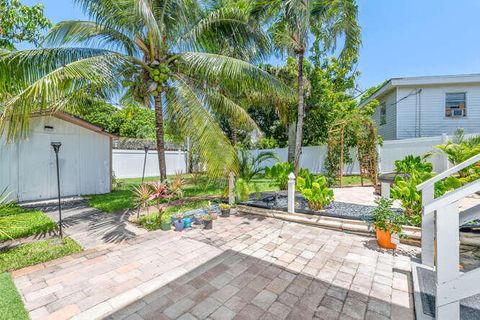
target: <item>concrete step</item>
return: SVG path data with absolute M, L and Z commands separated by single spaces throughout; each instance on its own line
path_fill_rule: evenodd
M 413 262 L 412 265 L 412 271 L 414 290 L 414 294 L 416 317 L 419 320 L 430 320 L 435 319 L 435 305 L 436 287 L 435 270 L 424 265 Z M 461 300 L 460 315 L 460 319 L 465 320 L 475 320 L 480 319 L 480 294 Z

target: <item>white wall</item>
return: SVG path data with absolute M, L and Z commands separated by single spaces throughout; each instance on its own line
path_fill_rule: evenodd
M 142 173 L 145 154 L 144 150 L 123 150 L 113 149 L 113 169 L 114 173 L 117 178 L 132 178 L 141 177 Z M 166 160 L 167 174 L 174 174 L 179 171 L 186 173 L 186 153 L 183 151 L 166 151 L 165 154 Z M 159 176 L 158 155 L 156 151 L 148 151 L 145 176 L 148 177 Z
M 372 117 L 377 125 L 378 130 L 378 134 L 385 140 L 392 140 L 397 139 L 396 133 L 397 125 L 397 103 L 396 105 L 397 97 L 397 91 L 396 89 L 387 95 L 377 100 L 380 102 L 380 103 Z M 382 102 L 386 104 L 386 123 L 380 126 L 380 111 Z
M 444 133 L 451 135 L 459 128 L 463 128 L 466 133 L 474 133 L 479 132 L 480 114 L 480 86 L 478 85 L 464 85 L 422 86 L 418 88 L 422 89 L 418 99 L 413 95 L 401 101 L 397 105 L 397 139 L 413 138 L 417 136 L 423 137 L 438 136 Z M 447 92 L 466 92 L 466 117 L 456 118 L 445 117 L 445 97 Z M 417 88 L 412 87 L 399 87 L 397 93 L 397 99 L 400 100 Z
M 30 133 L 28 139 L 5 144 L 5 138 L 0 136 L 0 191 L 7 187 L 11 193 L 11 197 L 19 201 L 47 199 L 55 198 L 57 194 L 55 156 L 50 143 L 54 141 L 62 142 L 59 156 L 62 196 L 109 193 L 110 189 L 110 138 L 92 131 L 57 118 L 49 116 L 32 118 L 30 124 Z M 51 126 L 55 129 L 50 132 L 45 130 L 45 126 Z

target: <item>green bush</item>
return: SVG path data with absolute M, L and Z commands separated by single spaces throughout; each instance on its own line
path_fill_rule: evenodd
M 241 202 L 245 202 L 248 201 L 250 194 L 250 190 L 248 182 L 241 178 L 238 178 L 236 182 L 236 189 L 237 197 Z
M 302 193 L 303 197 L 308 201 L 310 209 L 317 210 L 321 210 L 327 205 L 333 201 L 334 195 L 332 190 L 328 187 L 326 178 L 323 176 L 315 176 L 311 174 L 304 174 L 305 175 L 297 177 L 296 189 Z

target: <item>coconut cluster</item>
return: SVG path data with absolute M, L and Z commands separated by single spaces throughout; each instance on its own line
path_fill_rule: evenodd
M 171 74 L 171 71 L 167 64 L 162 63 L 156 66 L 152 66 L 151 70 L 149 71 L 149 75 L 152 80 L 157 84 L 156 90 L 152 91 L 152 95 L 154 96 L 158 96 L 162 87 L 162 86 L 169 78 Z

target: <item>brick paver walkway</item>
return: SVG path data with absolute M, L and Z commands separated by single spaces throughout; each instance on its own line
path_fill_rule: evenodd
M 196 229 L 181 233 L 159 231 L 140 236 L 127 244 L 100 250 L 93 250 L 55 261 L 14 272 L 14 279 L 32 319 L 98 319 L 110 314 L 109 319 L 302 319 L 414 319 L 410 272 L 410 254 L 418 254 L 418 249 L 403 245 L 396 256 L 378 249 L 374 239 L 330 230 L 250 216 L 240 216 L 216 220 L 212 231 Z

